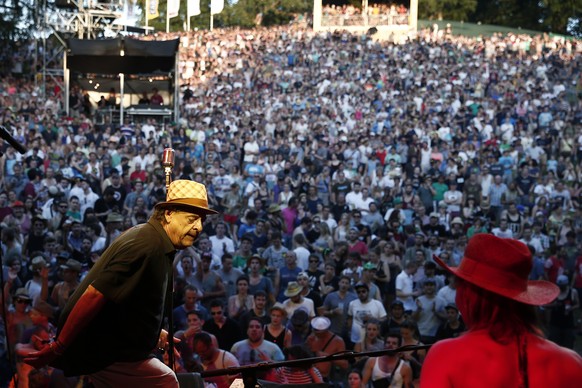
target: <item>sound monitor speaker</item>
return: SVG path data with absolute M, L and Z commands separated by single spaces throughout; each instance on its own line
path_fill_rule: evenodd
M 70 0 L 55 0 L 55 6 L 60 9 L 77 9 L 77 5 Z

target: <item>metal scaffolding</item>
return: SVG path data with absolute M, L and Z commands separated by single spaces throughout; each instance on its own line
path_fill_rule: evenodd
M 42 53 L 42 95 L 46 98 L 46 90 L 47 80 L 52 80 L 61 90 L 65 90 L 66 71 L 65 62 L 66 39 L 73 37 L 81 39 L 95 39 L 107 36 L 115 36 L 127 27 L 113 22 L 122 17 L 123 0 L 114 0 L 108 3 L 91 0 L 63 0 L 48 4 L 47 0 L 38 0 L 37 9 L 39 9 L 37 23 L 38 28 L 37 45 L 42 42 L 42 50 L 37 48 L 37 53 Z M 47 50 L 47 38 L 55 36 L 60 45 L 52 50 Z M 67 105 L 68 101 L 64 101 L 63 105 Z

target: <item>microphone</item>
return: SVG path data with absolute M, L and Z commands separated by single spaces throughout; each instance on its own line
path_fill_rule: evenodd
M 16 140 L 6 128 L 5 126 L 1 125 L 0 126 L 0 137 L 6 141 L 17 151 L 21 154 L 25 154 L 27 151 L 26 147 L 25 147 Z
M 171 177 L 173 166 L 174 168 L 175 153 L 174 149 L 169 147 L 164 149 L 162 159 L 162 165 L 164 168 L 166 184 L 166 194 L 168 190 L 171 183 Z
M 165 169 L 167 167 L 171 169 L 174 167 L 175 156 L 175 152 L 174 149 L 170 148 L 165 148 L 163 152 L 162 161 L 162 165 Z

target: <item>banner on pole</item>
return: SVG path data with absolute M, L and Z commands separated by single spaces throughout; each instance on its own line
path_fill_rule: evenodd
M 211 3 L 211 14 L 213 15 L 221 13 L 224 8 L 224 0 L 212 0 Z
M 150 20 L 159 17 L 158 7 L 159 3 L 159 0 L 149 0 L 149 3 L 147 7 L 147 19 Z
M 168 0 L 167 7 L 168 17 L 171 18 L 177 17 L 179 13 L 180 5 L 180 0 Z
M 194 16 L 196 16 L 201 14 L 200 5 L 200 0 L 188 0 L 187 5 L 187 16 L 188 18 Z

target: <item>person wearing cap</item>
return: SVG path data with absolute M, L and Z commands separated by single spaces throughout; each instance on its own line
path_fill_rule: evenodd
M 424 362 L 421 377 L 421 387 L 447 387 L 460 386 L 483 387 L 543 387 L 549 385 L 555 387 L 569 387 L 576 381 L 582 381 L 582 357 L 571 350 L 563 348 L 544 338 L 541 329 L 537 323 L 535 306 L 549 305 L 561 292 L 556 285 L 546 281 L 529 281 L 528 277 L 532 266 L 530 250 L 522 243 L 511 239 L 504 239 L 485 234 L 478 234 L 469 241 L 463 259 L 459 267 L 449 267 L 436 257 L 438 264 L 458 277 L 456 304 L 470 331 L 457 338 L 440 341 L 433 345 Z
M 378 266 L 370 261 L 367 262 L 362 265 L 362 274 L 360 280 L 360 282 L 368 285 L 370 291 L 368 296 L 379 301 L 382 301 L 382 296 L 381 291 L 379 287 L 376 283 L 375 277 L 376 277 Z
M 357 283 L 354 287 L 357 294 L 358 298 L 350 302 L 347 309 L 347 326 L 350 331 L 350 339 L 354 344 L 359 342 L 364 338 L 365 330 L 365 325 L 369 319 L 374 318 L 380 321 L 386 320 L 387 314 L 383 305 L 380 301 L 369 297 L 369 286 L 365 283 Z
M 201 255 L 196 255 L 196 270 L 194 274 L 194 283 L 202 293 L 200 300 L 205 307 L 208 308 L 211 301 L 218 299 L 224 303 L 226 303 L 226 288 L 221 278 L 215 271 L 210 268 L 213 261 L 213 256 L 211 251 L 202 251 Z
M 307 337 L 306 344 L 309 350 L 313 353 L 315 357 L 323 357 L 340 352 L 345 351 L 346 348 L 343 339 L 338 335 L 330 331 L 331 322 L 329 318 L 318 316 L 311 320 L 312 333 Z M 348 366 L 348 360 L 335 360 L 332 362 L 318 363 L 317 366 L 321 374 L 325 381 L 342 381 Z
M 557 277 L 556 283 L 560 290 L 558 297 L 550 304 L 545 307 L 550 308 L 549 331 L 549 339 L 559 345 L 567 348 L 574 349 L 576 334 L 575 311 L 579 309 L 580 305 L 580 299 L 577 290 L 571 286 L 571 282 L 567 276 L 563 274 Z
M 7 309 L 7 316 L 8 344 L 12 349 L 16 343 L 20 342 L 24 331 L 33 327 L 33 323 L 30 317 L 29 313 L 32 302 L 32 299 L 25 287 L 19 287 L 12 295 L 11 301 L 14 308 Z M 12 285 L 12 281 L 9 277 L 4 287 L 5 292 L 9 290 Z
M 208 200 L 205 187 L 197 182 L 176 179 L 169 187 L 167 201 L 157 204 L 148 223 L 134 227 L 112 242 L 78 287 L 61 313 L 57 338 L 41 350 L 25 356 L 25 362 L 37 368 L 50 364 L 57 366 L 68 376 L 89 375 L 96 387 L 104 387 L 128 385 L 150 385 L 155 382 L 166 387 L 178 387 L 176 376 L 172 370 L 150 355 L 159 342 L 166 343 L 167 334 L 161 331 L 167 288 L 171 284 L 172 263 L 176 250 L 191 247 L 202 230 L 202 224 L 206 216 L 217 212 L 208 207 Z
M 457 307 L 455 303 L 450 303 L 445 306 L 447 320 L 443 322 L 437 331 L 436 337 L 437 341 L 450 338 L 456 338 L 464 332 L 466 331 L 466 327 L 460 315 Z
M 280 231 L 273 231 L 271 235 L 270 243 L 261 255 L 266 261 L 266 265 L 267 275 L 274 281 L 278 269 L 285 266 L 285 256 L 289 249 L 282 244 L 282 236 Z
M 57 307 L 59 312 L 63 309 L 71 296 L 79 285 L 79 275 L 82 270 L 82 264 L 78 261 L 74 259 L 68 259 L 64 265 L 60 265 L 63 280 L 56 284 L 53 289 L 51 295 L 51 300 Z
M 309 318 L 315 317 L 315 309 L 313 300 L 303 296 L 302 292 L 305 286 L 296 281 L 289 282 L 285 291 L 284 292 L 285 297 L 288 297 L 282 303 L 286 311 L 288 316 L 292 316 L 294 312 L 299 309 L 305 310 L 308 314 Z M 303 274 L 302 278 L 308 278 L 304 272 L 299 274 Z M 303 283 L 309 283 L 304 281 Z
M 402 325 L 406 322 L 409 317 L 405 312 L 403 302 L 399 300 L 394 300 L 390 305 L 388 313 L 388 318 L 381 323 L 380 328 L 380 336 L 384 338 L 390 333 L 400 333 L 400 329 Z
M 314 304 L 314 309 L 316 313 L 320 313 L 323 304 L 323 300 L 319 292 L 315 291 L 311 286 L 309 273 L 305 271 L 298 273 L 296 281 L 302 288 L 301 295 L 306 298 L 312 300 Z

